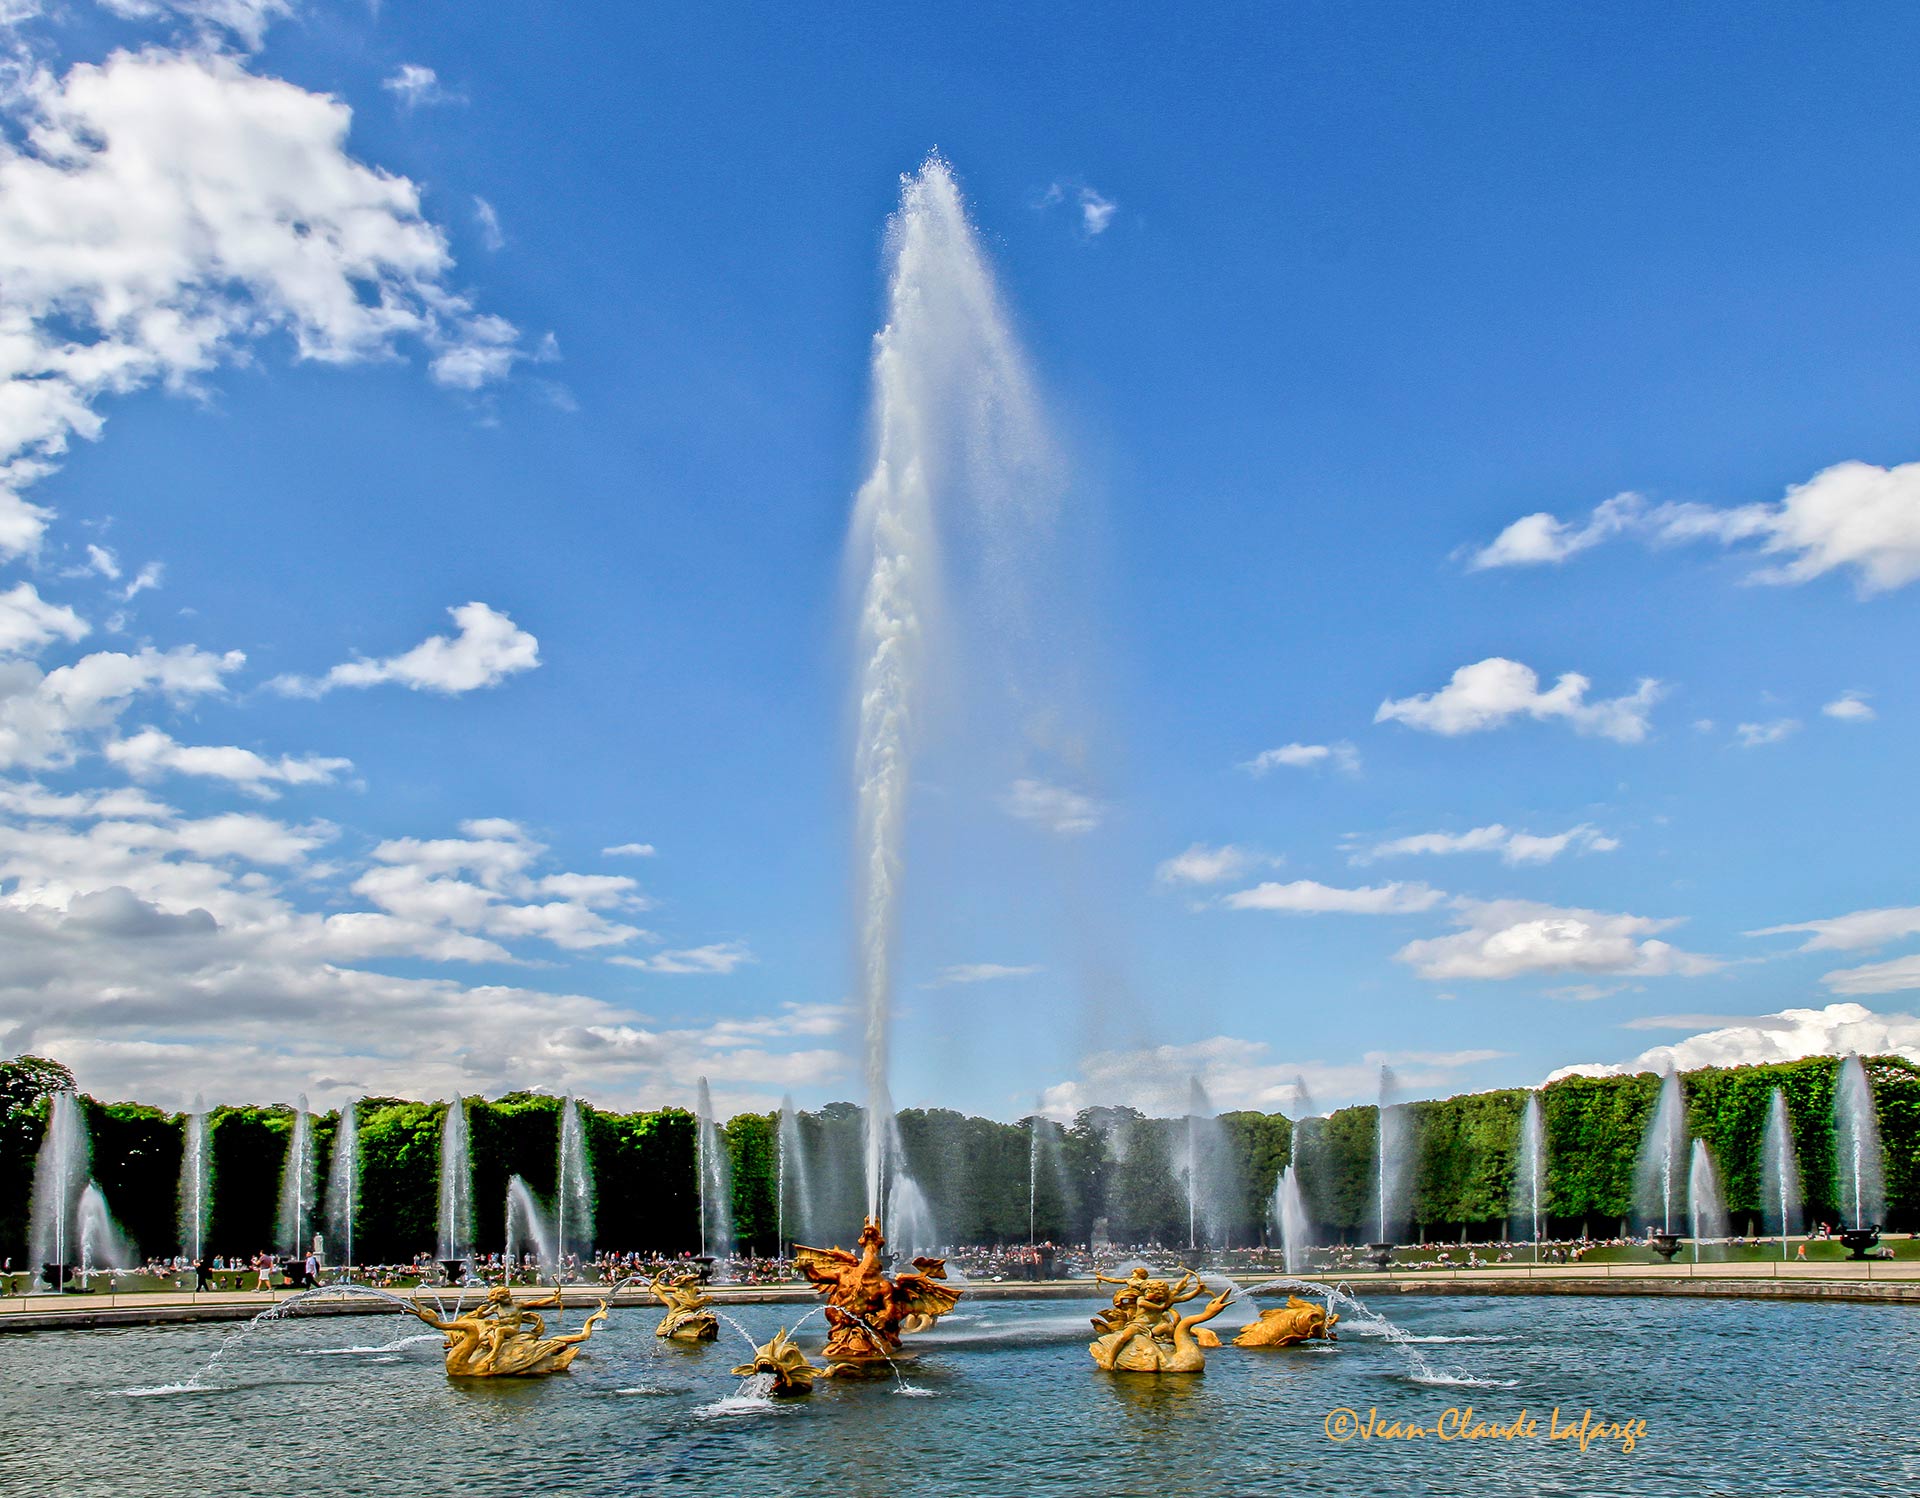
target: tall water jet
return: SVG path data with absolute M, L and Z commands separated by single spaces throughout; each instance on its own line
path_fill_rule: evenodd
M 1688 1181 L 1688 1197 L 1695 1262 L 1699 1261 L 1702 1243 L 1706 1241 L 1723 1241 L 1729 1234 L 1729 1223 L 1709 1151 L 1704 1140 L 1696 1138 L 1692 1144 Z
M 1543 1115 L 1538 1091 L 1530 1093 L 1522 1118 L 1514 1193 L 1515 1215 L 1530 1223 L 1535 1263 L 1539 1258 L 1539 1249 L 1542 1236 L 1542 1198 L 1545 1170 L 1545 1143 Z
M 790 1095 L 782 1100 L 777 1133 L 777 1210 L 776 1214 L 777 1252 L 784 1253 L 786 1243 L 814 1231 L 811 1185 L 798 1112 Z
M 1883 1164 L 1874 1098 L 1866 1071 L 1857 1055 L 1849 1055 L 1841 1065 L 1834 1098 L 1836 1147 L 1836 1197 L 1845 1225 L 1860 1233 L 1880 1225 L 1884 1209 Z
M 75 1229 L 80 1199 L 89 1179 L 90 1147 L 84 1113 L 76 1094 L 65 1090 L 48 1096 L 48 1121 L 36 1159 L 30 1202 L 30 1249 L 33 1268 L 51 1270 L 49 1288 L 62 1289 L 67 1272 L 78 1262 L 78 1242 Z
M 701 1076 L 697 1083 L 696 1117 L 697 1123 L 696 1163 L 699 1195 L 701 1252 L 718 1260 L 730 1258 L 734 1250 L 730 1161 L 713 1114 L 712 1100 L 707 1079 Z
M 888 1074 L 896 945 L 908 801 L 928 644 L 940 589 L 941 516 L 968 502 L 987 518 L 1037 491 L 1022 492 L 1017 479 L 1043 445 L 1032 385 L 992 275 L 948 165 L 936 154 L 904 181 L 900 207 L 890 222 L 887 318 L 874 343 L 871 364 L 872 465 L 855 499 L 848 558 L 858 582 L 855 885 L 859 985 L 864 1019 L 866 1215 L 883 1218 L 890 1173 L 899 1171 Z
M 506 1228 L 505 1254 L 509 1273 L 520 1269 L 527 1254 L 531 1252 L 540 1267 L 557 1273 L 559 1261 L 557 1238 L 553 1225 L 524 1179 L 516 1174 L 509 1179 L 505 1206 Z
M 1762 1205 L 1768 1225 L 1780 1234 L 1782 1259 L 1788 1257 L 1790 1236 L 1802 1231 L 1802 1192 L 1799 1168 L 1791 1133 L 1791 1121 L 1783 1091 L 1777 1087 L 1771 1092 L 1762 1156 Z
M 591 1161 L 587 1148 L 582 1118 L 576 1100 L 569 1094 L 564 1101 L 560 1119 L 556 1203 L 556 1241 L 560 1255 L 575 1253 L 584 1258 L 591 1257 L 594 1241 L 594 1210 L 591 1179 Z
M 1288 1274 L 1304 1273 L 1309 1267 L 1310 1224 L 1305 1201 L 1295 1165 L 1289 1162 L 1276 1182 L 1274 1205 L 1275 1220 L 1281 1239 L 1284 1263 Z
M 358 1104 L 350 1101 L 342 1104 L 328 1175 L 326 1202 L 328 1231 L 341 1256 L 341 1263 L 350 1271 L 355 1262 L 353 1241 L 356 1222 L 359 1174 Z
M 1183 1122 L 1182 1162 L 1180 1170 L 1187 1199 L 1188 1251 L 1197 1251 L 1203 1244 L 1224 1246 L 1228 1225 L 1222 1199 L 1221 1178 L 1225 1143 L 1223 1132 L 1207 1093 L 1197 1077 L 1189 1077 L 1187 1110 Z
M 443 1124 L 439 1168 L 437 1236 L 437 1259 L 444 1265 L 463 1262 L 471 1255 L 473 1238 L 472 1177 L 468 1127 L 464 1101 L 456 1094 L 448 1103 Z
M 1382 1064 L 1379 1074 L 1374 1170 L 1375 1218 L 1378 1235 L 1370 1257 L 1382 1270 L 1386 1267 L 1403 1207 L 1400 1197 L 1406 1162 L 1405 1109 L 1395 1103 L 1395 1079 L 1390 1068 Z
M 1684 1212 L 1683 1179 L 1687 1149 L 1685 1109 L 1678 1073 L 1669 1069 L 1662 1081 L 1657 1104 L 1643 1139 L 1636 1171 L 1637 1205 L 1650 1225 L 1654 1225 L 1659 1236 L 1671 1238 L 1675 1232 L 1675 1218 Z
M 193 1107 L 184 1120 L 182 1157 L 178 1190 L 178 1229 L 182 1252 L 197 1264 L 205 1255 L 211 1204 L 211 1146 L 208 1116 L 202 1099 L 196 1096 Z
M 282 1251 L 296 1257 L 304 1256 L 310 1242 L 310 1232 L 315 1196 L 315 1169 L 307 1097 L 303 1094 L 296 1098 L 287 1151 L 283 1165 L 281 1195 L 276 1237 Z

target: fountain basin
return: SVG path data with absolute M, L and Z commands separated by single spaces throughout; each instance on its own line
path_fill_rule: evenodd
M 1880 1232 L 1877 1225 L 1873 1227 L 1844 1229 L 1837 1236 L 1842 1245 L 1848 1249 L 1850 1260 L 1866 1260 L 1869 1251 L 1879 1244 Z

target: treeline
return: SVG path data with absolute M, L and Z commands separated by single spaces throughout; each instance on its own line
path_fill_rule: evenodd
M 1184 1245 L 1191 1229 L 1203 1242 L 1246 1246 L 1268 1238 L 1276 1177 L 1295 1162 L 1319 1237 L 1362 1241 L 1374 1232 L 1376 1109 L 1356 1106 L 1295 1125 L 1279 1114 L 1227 1113 L 1215 1120 L 1151 1119 L 1125 1107 L 1084 1110 L 1069 1127 L 1033 1119 L 1008 1124 L 943 1110 L 905 1110 L 897 1120 L 909 1170 L 928 1198 L 938 1242 L 1089 1241 L 1099 1224 L 1116 1242 Z M 782 1164 L 778 1115 L 738 1115 L 721 1131 L 731 1168 L 733 1225 L 741 1252 L 772 1253 L 780 1241 L 849 1241 L 863 1210 L 860 1109 L 838 1102 L 793 1120 L 799 1145 Z M 1406 1104 L 1398 1235 L 1497 1237 L 1515 1217 L 1520 1126 L 1529 1093 L 1517 1089 Z M 1688 1131 L 1711 1149 L 1736 1231 L 1762 1219 L 1760 1150 L 1771 1089 L 1784 1090 L 1809 1214 L 1838 1218 L 1833 1098 L 1838 1062 L 1819 1057 L 1784 1065 L 1695 1071 L 1682 1077 Z M 1647 1215 L 1635 1198 L 1637 1153 L 1658 1098 L 1659 1077 L 1567 1078 L 1541 1091 L 1547 1159 L 1543 1203 L 1550 1234 L 1607 1233 Z M 700 1249 L 695 1117 L 680 1109 L 616 1114 L 582 1105 L 600 1246 L 675 1253 Z M 358 1103 L 360 1176 L 356 1258 L 397 1261 L 434 1248 L 444 1104 L 371 1097 Z M 84 1099 L 95 1176 L 120 1224 L 145 1255 L 175 1253 L 184 1117 L 148 1106 Z M 294 1112 L 273 1105 L 212 1110 L 210 1253 L 247 1255 L 272 1245 Z M 561 1101 L 546 1094 L 514 1093 L 495 1100 L 467 1099 L 478 1250 L 504 1247 L 506 1182 L 517 1174 L 548 1201 L 554 1194 Z M 0 1064 L 0 1254 L 25 1262 L 31 1174 L 47 1116 L 46 1095 L 65 1071 L 33 1057 Z M 1920 1067 L 1896 1057 L 1868 1060 L 1883 1145 L 1889 1228 L 1914 1227 L 1920 1195 Z M 311 1115 L 317 1180 L 326 1181 L 339 1114 Z

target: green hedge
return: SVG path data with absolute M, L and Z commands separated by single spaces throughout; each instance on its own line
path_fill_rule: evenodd
M 941 1237 L 950 1242 L 1024 1241 L 1030 1228 L 1052 1241 L 1088 1241 L 1100 1222 L 1117 1242 L 1186 1242 L 1186 1121 L 1147 1118 L 1128 1108 L 1095 1108 L 1065 1127 L 1031 1119 L 1006 1124 L 944 1110 L 905 1110 L 897 1120 L 908 1167 L 930 1200 Z M 1373 1233 L 1375 1109 L 1355 1106 L 1294 1126 L 1281 1116 L 1230 1112 L 1203 1133 L 1202 1188 L 1230 1243 L 1261 1242 L 1278 1171 L 1295 1161 L 1319 1232 L 1330 1238 L 1364 1239 Z M 797 1117 L 805 1170 L 788 1161 L 784 1214 L 775 1198 L 781 1167 L 777 1116 L 744 1114 L 725 1125 L 736 1230 L 742 1250 L 773 1253 L 781 1224 L 786 1240 L 848 1242 L 864 1206 L 860 1109 L 837 1102 Z M 1837 1217 L 1832 1102 L 1838 1062 L 1815 1058 L 1774 1066 L 1698 1070 L 1682 1077 L 1689 1133 L 1710 1146 L 1736 1230 L 1760 1216 L 1760 1148 L 1771 1090 L 1786 1094 L 1810 1213 Z M 1518 1140 L 1527 1094 L 1517 1089 L 1407 1104 L 1402 1231 L 1497 1237 L 1513 1210 Z M 1659 1078 L 1564 1078 L 1541 1092 L 1548 1158 L 1543 1205 L 1553 1231 L 1610 1233 L 1634 1211 L 1635 1154 L 1658 1097 Z M 698 1247 L 695 1118 L 681 1109 L 613 1114 L 583 1105 L 600 1245 L 674 1253 Z M 434 1248 L 440 1147 L 446 1104 L 371 1097 L 357 1104 L 361 1146 L 357 1258 L 394 1261 Z M 144 1253 L 174 1253 L 184 1118 L 151 1107 L 85 1099 L 95 1175 L 122 1226 Z M 293 1114 L 286 1106 L 219 1108 L 210 1115 L 213 1187 L 209 1251 L 233 1256 L 272 1247 Z M 477 1247 L 489 1252 L 503 1247 L 505 1185 L 517 1173 L 546 1201 L 554 1195 L 560 1100 L 526 1092 L 466 1100 L 472 1152 Z M 28 1187 L 46 1116 L 45 1094 L 72 1081 L 58 1065 L 27 1056 L 0 1065 L 0 1253 L 25 1262 Z M 1914 1227 L 1920 1195 L 1920 1067 L 1896 1057 L 1869 1060 L 1885 1156 L 1889 1227 Z M 317 1182 L 325 1183 L 338 1114 L 312 1118 Z

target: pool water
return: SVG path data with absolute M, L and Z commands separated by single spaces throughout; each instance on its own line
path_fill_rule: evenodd
M 663 1343 L 651 1334 L 658 1312 L 619 1309 L 566 1376 L 453 1385 L 441 1373 L 438 1338 L 399 1316 L 293 1317 L 236 1334 L 232 1323 L 0 1336 L 0 1492 L 198 1498 L 467 1494 L 901 1495 L 1476 1494 L 1714 1495 L 1920 1493 L 1920 1435 L 1910 1414 L 1920 1358 L 1920 1312 L 1888 1305 L 1554 1297 L 1405 1299 L 1376 1303 L 1413 1340 L 1404 1346 L 1349 1318 L 1337 1346 L 1213 1351 L 1204 1377 L 1103 1374 L 1086 1354 L 1092 1302 L 976 1302 L 908 1345 L 920 1353 L 899 1381 L 820 1385 L 812 1398 L 776 1403 L 741 1398 L 729 1368 L 748 1354 L 738 1331 L 702 1347 Z M 806 1312 L 797 1306 L 744 1306 L 731 1313 L 758 1339 Z M 1602 1424 L 1645 1422 L 1630 1451 L 1619 1433 L 1551 1441 L 1589 1411 Z M 1516 1430 L 1512 1438 L 1438 1439 L 1442 1417 L 1455 1432 L 1475 1421 Z M 1374 1438 L 1330 1439 L 1344 1409 L 1373 1422 Z M 1381 1433 L 1391 1421 L 1430 1434 L 1397 1440 Z M 1227 1335 L 1251 1310 L 1233 1307 L 1217 1323 Z M 816 1349 L 822 1324 L 814 1315 L 800 1341 Z

